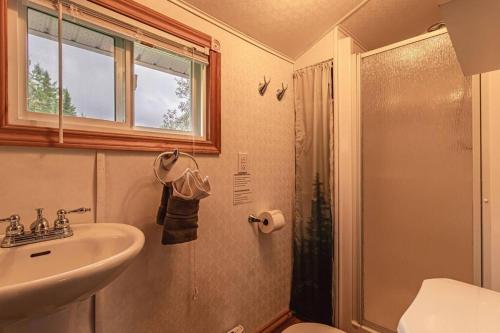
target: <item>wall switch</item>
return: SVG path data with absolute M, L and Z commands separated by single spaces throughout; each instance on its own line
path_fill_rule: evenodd
M 244 153 L 240 152 L 239 154 L 238 152 L 238 173 L 247 173 L 249 172 L 248 159 L 248 153 Z

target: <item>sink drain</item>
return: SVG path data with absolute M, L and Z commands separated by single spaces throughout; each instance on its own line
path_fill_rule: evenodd
M 49 250 L 48 251 L 44 251 L 35 253 L 32 253 L 30 256 L 31 258 L 47 255 L 51 253 L 51 251 Z

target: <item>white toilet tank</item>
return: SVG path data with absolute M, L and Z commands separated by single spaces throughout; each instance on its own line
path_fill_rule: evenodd
M 469 333 L 473 332 L 488 333 L 500 333 L 500 293 L 461 282 L 449 279 L 430 279 L 424 281 L 420 290 L 415 299 L 400 320 L 398 327 L 398 333 Z

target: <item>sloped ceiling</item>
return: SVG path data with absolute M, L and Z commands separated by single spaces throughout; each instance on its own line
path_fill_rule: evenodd
M 442 20 L 436 0 L 371 0 L 355 13 L 342 23 L 342 27 L 355 37 L 365 49 L 370 50 L 384 46 L 425 33 L 430 26 Z
M 179 0 L 186 2 L 208 14 L 291 58 L 295 59 L 307 50 L 327 32 L 336 23 L 344 16 L 359 5 L 364 0 Z M 436 0 L 370 0 L 341 25 L 349 32 L 368 50 L 383 46 L 424 33 L 429 26 L 441 20 Z
M 363 0 L 225 0 L 183 0 L 197 8 L 278 51 L 294 59 L 304 52 L 341 18 Z

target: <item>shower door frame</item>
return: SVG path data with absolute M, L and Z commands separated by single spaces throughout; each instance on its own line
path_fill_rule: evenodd
M 353 159 L 352 181 L 353 203 L 350 218 L 353 222 L 352 235 L 353 254 L 352 259 L 352 326 L 365 332 L 393 333 L 391 331 L 379 326 L 364 319 L 363 298 L 364 300 L 362 275 L 363 271 L 363 246 L 362 242 L 363 236 L 362 208 L 361 157 L 361 92 L 361 59 L 418 42 L 448 33 L 445 28 L 440 30 L 422 35 L 360 54 L 353 55 L 355 59 L 355 67 L 352 74 L 355 85 L 352 110 L 353 114 L 351 155 Z M 481 96 L 480 75 L 472 75 L 472 131 L 473 159 L 473 264 L 474 285 L 483 286 L 482 241 L 482 220 L 481 167 Z M 346 190 L 339 187 L 339 195 Z M 339 237 L 349 237 L 349 235 L 342 235 Z

